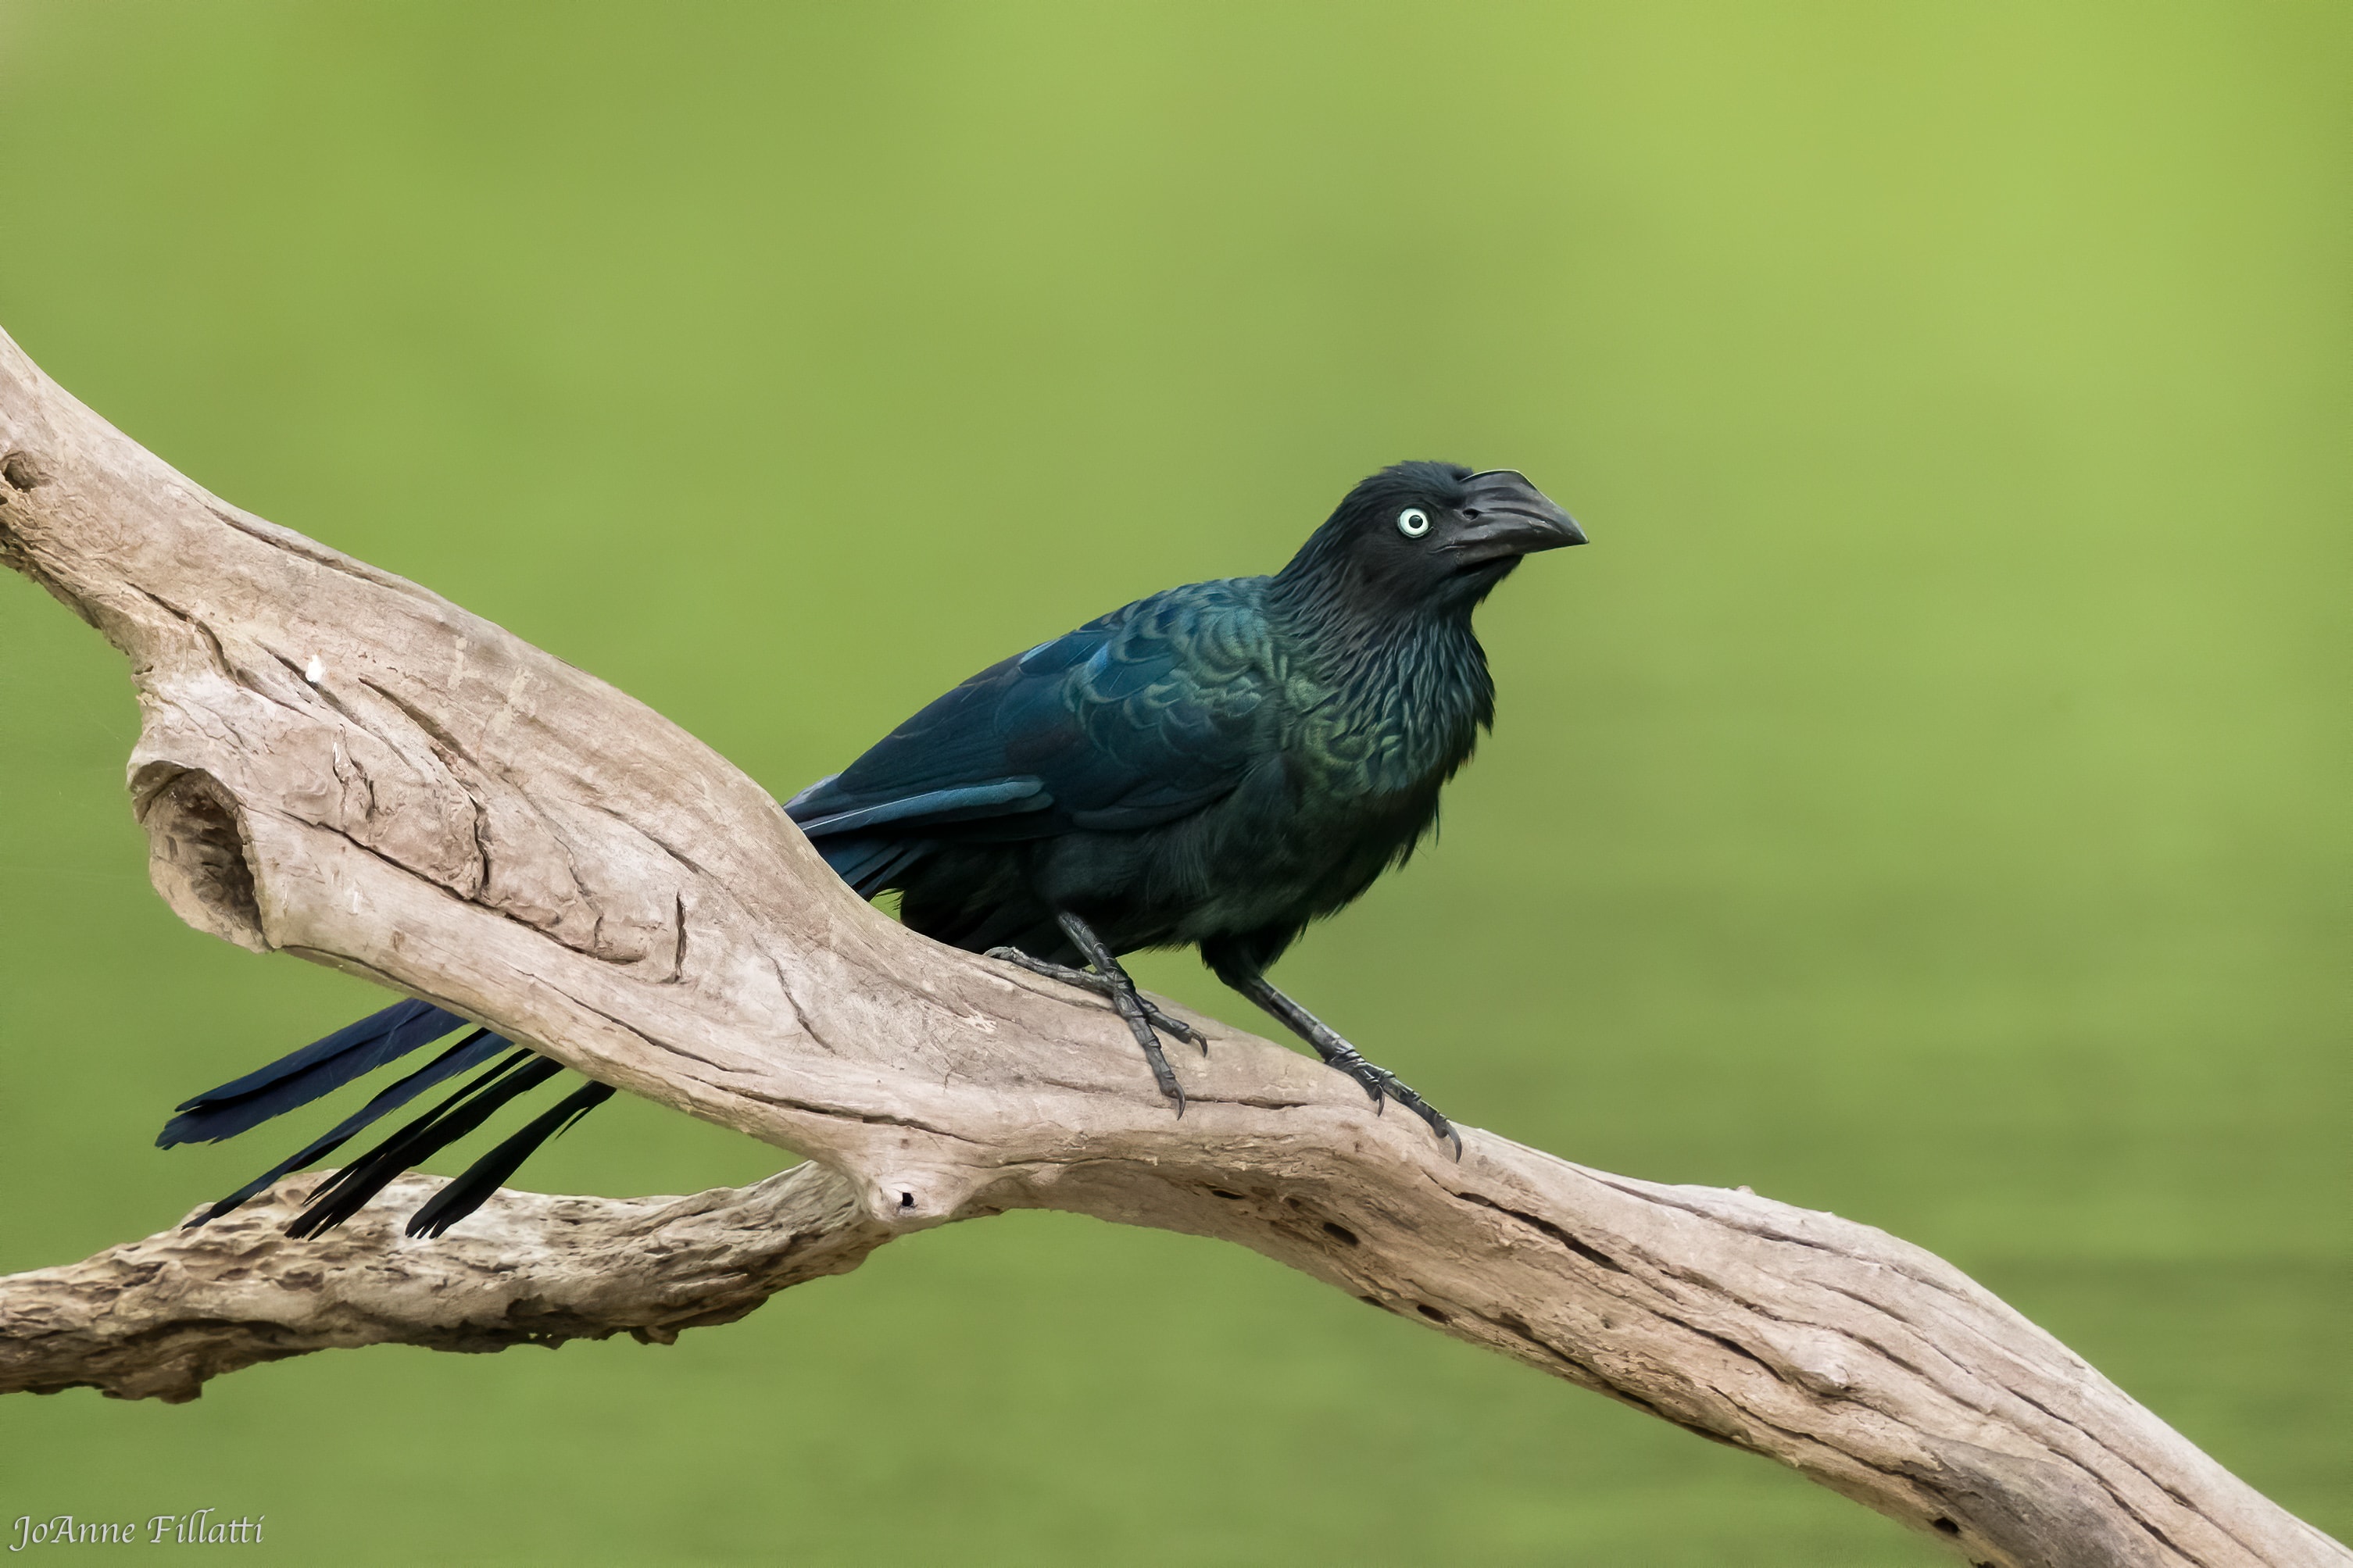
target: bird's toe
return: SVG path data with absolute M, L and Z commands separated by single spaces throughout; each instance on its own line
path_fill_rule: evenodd
M 1461 1159 L 1462 1142 L 1460 1134 L 1449 1119 L 1409 1089 L 1398 1083 L 1395 1088 L 1402 1103 L 1422 1119 L 1439 1139 L 1451 1144 L 1456 1161 Z
M 1149 1002 L 1144 1002 L 1147 1022 L 1157 1030 L 1198 1047 L 1204 1055 L 1208 1054 L 1208 1043 L 1207 1036 L 1187 1023 L 1166 1013 Z
M 1385 1110 L 1385 1102 L 1392 1099 L 1425 1121 L 1436 1136 L 1451 1144 L 1458 1160 L 1461 1157 L 1461 1138 L 1449 1119 L 1393 1073 L 1360 1058 L 1345 1064 L 1343 1068 L 1365 1088 L 1375 1102 L 1377 1115 Z

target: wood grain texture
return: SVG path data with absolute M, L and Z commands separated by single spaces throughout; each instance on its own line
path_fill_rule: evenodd
M 853 897 L 755 783 L 655 711 L 430 593 L 215 500 L 79 405 L 0 337 L 0 560 L 37 580 L 129 656 L 144 723 L 128 775 L 158 892 L 190 924 L 259 952 L 289 952 L 435 1001 L 600 1079 L 815 1161 L 744 1192 L 627 1202 L 511 1194 L 438 1242 L 393 1234 L 431 1182 L 413 1176 L 350 1230 L 297 1244 L 275 1226 L 313 1178 L 292 1178 L 248 1216 L 0 1281 L 0 1387 L 188 1398 L 206 1376 L 279 1355 L 385 1341 L 466 1349 L 731 1320 L 785 1285 L 846 1269 L 892 1236 L 1013 1208 L 1052 1208 L 1239 1242 L 1373 1304 L 1794 1468 L 1987 1564 L 2353 1564 L 2353 1554 L 2265 1500 L 1976 1283 L 1925 1251 L 1873 1228 L 1743 1193 L 1651 1184 L 1597 1173 L 1468 1127 L 1459 1163 L 1411 1117 L 1377 1116 L 1356 1085 L 1301 1055 L 1193 1015 L 1210 1048 L 1175 1055 L 1191 1109 L 1172 1117 L 1122 1024 L 1095 999 L 917 937 Z
M 343 1227 L 301 1242 L 282 1234 L 326 1172 L 290 1177 L 262 1197 L 203 1230 L 172 1229 L 69 1266 L 9 1276 L 0 1295 L 0 1393 L 49 1393 L 90 1386 L 120 1399 L 193 1400 L 208 1379 L 254 1364 L 320 1351 L 391 1342 L 471 1353 L 629 1332 L 645 1342 L 672 1342 L 682 1329 L 734 1321 L 787 1286 L 853 1268 L 892 1233 L 866 1219 L 847 1183 L 826 1167 L 807 1163 L 746 1189 L 717 1189 L 691 1197 L 617 1200 L 501 1191 L 453 1235 L 427 1243 L 403 1236 L 402 1222 L 444 1183 L 412 1172 Z

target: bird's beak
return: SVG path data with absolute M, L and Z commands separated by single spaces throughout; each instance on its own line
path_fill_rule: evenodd
M 1586 535 L 1568 514 L 1515 470 L 1499 469 L 1474 474 L 1467 482 L 1468 493 L 1461 510 L 1473 521 L 1451 542 L 1467 562 L 1477 563 L 1587 542 Z

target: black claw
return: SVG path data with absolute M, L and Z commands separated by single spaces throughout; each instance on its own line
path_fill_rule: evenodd
M 1387 1101 L 1393 1100 L 1424 1121 L 1439 1138 L 1451 1143 L 1456 1159 L 1461 1158 L 1461 1139 L 1449 1120 L 1392 1073 L 1367 1061 L 1350 1048 L 1345 1054 L 1335 1049 L 1328 1062 L 1357 1080 L 1374 1100 L 1377 1114 L 1384 1114 Z
M 1344 1047 L 1324 1055 L 1325 1063 L 1348 1075 L 1366 1091 L 1379 1115 L 1383 1108 L 1386 1073 L 1348 1048 Z
M 1458 1161 L 1461 1158 L 1462 1143 L 1459 1133 L 1448 1119 L 1432 1107 L 1418 1100 L 1411 1107 L 1425 1121 L 1441 1141 L 1449 1142 L 1452 1147 L 1454 1157 Z
M 1452 1145 L 1454 1156 L 1459 1162 L 1462 1150 L 1461 1140 L 1450 1121 L 1409 1087 L 1384 1069 L 1372 1067 L 1371 1071 L 1378 1076 L 1381 1092 L 1376 1096 L 1377 1103 L 1384 1098 L 1394 1100 L 1425 1121 L 1436 1136 Z
M 1423 1107 L 1419 1112 L 1439 1140 L 1449 1146 L 1453 1159 L 1460 1162 L 1462 1157 L 1463 1146 L 1461 1135 L 1447 1118 L 1431 1108 Z
M 1168 1015 L 1147 1001 L 1143 1003 L 1147 1019 L 1155 1028 L 1198 1047 L 1205 1057 L 1208 1051 L 1208 1037 L 1182 1020 Z

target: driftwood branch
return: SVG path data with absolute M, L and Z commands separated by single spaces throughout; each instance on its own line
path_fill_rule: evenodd
M 318 1351 L 389 1342 L 473 1352 L 628 1332 L 645 1342 L 672 1342 L 682 1329 L 734 1321 L 790 1285 L 851 1269 L 892 1233 L 867 1218 L 849 1185 L 827 1167 L 808 1163 L 746 1189 L 718 1189 L 686 1198 L 606 1199 L 502 1191 L 456 1232 L 431 1243 L 406 1238 L 401 1225 L 443 1182 L 411 1173 L 347 1225 L 309 1241 L 292 1241 L 281 1232 L 326 1173 L 288 1178 L 264 1196 L 202 1231 L 173 1229 L 69 1266 L 9 1276 L 0 1287 L 0 1392 L 51 1393 L 90 1385 L 118 1398 L 195 1399 L 207 1379 L 251 1365 Z
M 1053 1208 L 1236 1241 L 1387 1310 L 1783 1464 L 1989 1564 L 2353 1564 L 2353 1555 L 2258 1496 L 1992 1295 L 1937 1258 L 1875 1229 L 1741 1193 L 1649 1184 L 1588 1170 L 1470 1128 L 1458 1163 L 1410 1117 L 1376 1117 L 1356 1086 L 1298 1054 L 1202 1019 L 1211 1049 L 1181 1061 L 1192 1109 L 1172 1118 L 1119 1022 L 1094 999 L 911 934 L 849 893 L 756 784 L 656 712 L 439 597 L 213 499 L 70 398 L 0 337 L 0 560 L 36 579 L 130 657 L 144 721 L 128 776 L 157 889 L 189 923 L 255 951 L 285 951 L 432 999 L 615 1085 L 815 1161 L 747 1191 L 629 1202 L 510 1194 L 439 1241 L 406 1242 L 381 1217 L 303 1244 L 276 1231 L 301 1178 L 237 1223 L 130 1244 L 84 1263 L 0 1280 L 0 1386 L 185 1398 L 217 1372 L 306 1350 L 388 1341 L 463 1349 L 729 1321 L 786 1284 L 847 1268 L 892 1236 L 1015 1207 Z M 406 1213 L 427 1183 L 415 1177 L 375 1214 Z

